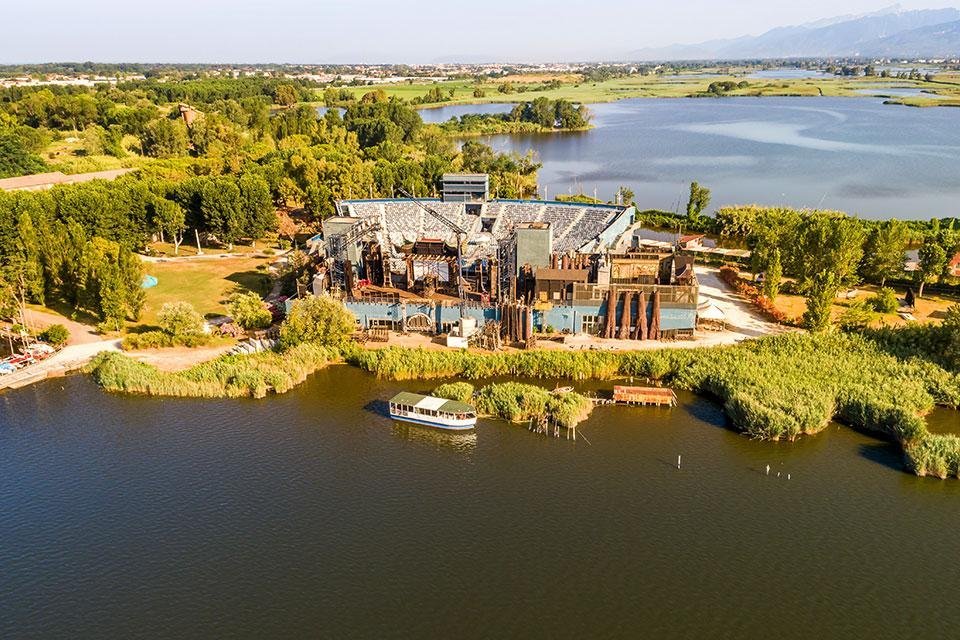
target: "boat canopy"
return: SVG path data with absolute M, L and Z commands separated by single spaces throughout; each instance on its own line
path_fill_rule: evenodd
M 454 414 L 473 412 L 476 410 L 470 405 L 462 402 L 407 392 L 400 392 L 390 400 L 390 404 L 409 406 L 419 410 L 432 411 Z

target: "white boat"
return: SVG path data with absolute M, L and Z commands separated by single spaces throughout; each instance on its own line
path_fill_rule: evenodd
M 441 429 L 459 431 L 473 429 L 477 420 L 475 408 L 470 405 L 462 402 L 407 392 L 401 392 L 391 399 L 389 405 L 389 412 L 391 417 L 397 420 Z

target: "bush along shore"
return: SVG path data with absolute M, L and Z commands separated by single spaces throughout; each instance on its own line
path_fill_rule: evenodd
M 375 351 L 355 351 L 347 360 L 379 376 L 396 380 L 456 377 L 475 379 L 509 376 L 532 378 L 582 380 L 631 376 L 653 379 L 715 399 L 722 404 L 734 427 L 755 438 L 767 440 L 792 439 L 822 431 L 833 419 L 902 444 L 908 465 L 917 475 L 960 476 L 960 437 L 929 433 L 923 416 L 937 404 L 955 408 L 960 407 L 960 376 L 919 358 L 900 359 L 885 352 L 878 344 L 858 335 L 800 333 L 761 339 L 727 347 L 633 352 L 567 352 L 539 351 L 491 354 L 391 348 Z
M 792 439 L 821 432 L 834 418 L 854 428 L 901 443 L 910 469 L 919 475 L 960 476 L 960 437 L 929 433 L 923 416 L 937 404 L 954 408 L 960 407 L 960 376 L 925 359 L 890 355 L 878 342 L 859 335 L 798 333 L 769 337 L 724 347 L 628 352 L 577 352 L 539 351 L 484 353 L 398 348 L 367 350 L 351 344 L 331 348 L 304 343 L 280 353 L 271 352 L 245 356 L 224 356 L 182 372 L 166 373 L 117 353 L 101 354 L 89 367 L 103 389 L 158 395 L 204 397 L 260 397 L 289 390 L 319 368 L 342 360 L 388 380 L 414 380 L 452 378 L 479 380 L 509 376 L 538 379 L 607 380 L 628 376 L 651 379 L 715 399 L 722 404 L 734 427 L 752 437 L 765 440 Z M 518 421 L 548 415 L 559 425 L 575 424 L 590 410 L 571 394 L 569 400 L 536 387 L 514 383 L 491 384 L 478 390 L 465 383 L 441 386 L 436 391 L 448 398 L 472 398 L 481 413 Z
M 305 380 L 308 375 L 333 362 L 341 360 L 339 349 L 306 343 L 291 348 L 283 353 L 271 351 L 247 355 L 225 355 L 182 371 L 166 372 L 117 352 L 104 352 L 95 357 L 88 367 L 98 384 L 107 391 L 133 393 L 160 396 L 218 398 L 261 398 L 271 393 L 285 393 Z
M 571 391 L 559 393 L 551 392 L 534 385 L 514 382 L 494 383 L 476 390 L 472 383 L 458 382 L 438 386 L 432 395 L 449 399 L 474 403 L 479 415 L 496 417 L 513 422 L 534 422 L 540 425 L 551 425 L 564 429 L 572 429 L 588 417 L 593 408 L 593 401 L 582 395 Z

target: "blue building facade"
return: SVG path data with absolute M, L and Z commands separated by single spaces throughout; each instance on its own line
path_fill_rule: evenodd
M 398 330 L 415 317 L 429 320 L 432 332 L 447 332 L 460 318 L 460 307 L 455 304 L 406 303 L 398 302 L 389 303 L 358 301 L 347 301 L 344 306 L 356 316 L 360 328 L 385 327 Z M 550 328 L 554 331 L 572 334 L 586 333 L 597 335 L 608 310 L 606 301 L 593 305 L 556 305 L 534 310 L 533 325 L 535 332 Z M 661 331 L 692 330 L 696 325 L 696 308 L 674 308 L 661 306 L 659 313 L 659 322 Z M 491 320 L 500 320 L 499 310 L 496 306 L 465 305 L 463 311 L 465 316 L 476 319 L 479 327 Z M 653 320 L 653 300 L 648 300 L 646 310 L 648 324 Z M 622 300 L 617 306 L 618 317 L 623 311 Z

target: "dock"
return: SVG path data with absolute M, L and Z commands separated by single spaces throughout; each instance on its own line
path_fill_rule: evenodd
M 660 387 L 647 387 L 614 385 L 613 402 L 617 404 L 622 404 L 648 406 L 662 406 L 673 407 L 677 405 L 677 397 L 673 389 Z

